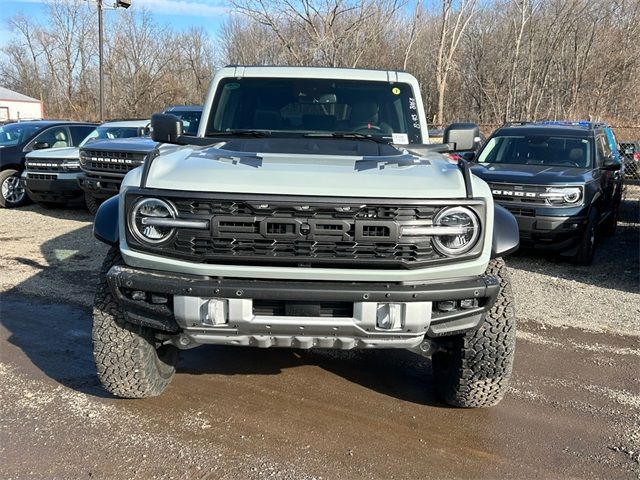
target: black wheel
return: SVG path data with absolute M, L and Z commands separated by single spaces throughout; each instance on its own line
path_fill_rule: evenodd
M 587 266 L 592 264 L 596 247 L 597 233 L 597 212 L 595 208 L 592 208 L 589 215 L 587 224 L 576 253 L 571 260 L 574 264 L 578 265 Z
M 114 247 L 108 253 L 103 264 L 94 302 L 93 315 L 93 352 L 98 376 L 104 388 L 114 395 L 125 398 L 144 398 L 160 395 L 170 382 L 174 374 L 178 358 L 178 349 L 172 345 L 163 345 L 156 339 L 155 330 L 127 322 L 119 305 L 113 297 L 106 280 L 106 274 L 113 265 L 122 264 L 121 254 Z
M 24 205 L 29 201 L 24 184 L 20 177 L 20 173 L 19 171 L 10 169 L 0 172 L 0 207 L 7 208 L 16 208 Z
M 459 407 L 489 407 L 498 404 L 506 392 L 511 375 L 515 351 L 516 331 L 516 323 L 513 304 L 513 296 L 508 273 L 503 260 L 499 258 L 490 261 L 486 273 L 497 276 L 500 281 L 500 289 L 496 302 L 486 315 L 480 327 L 475 331 L 452 337 L 444 337 L 434 340 L 439 349 L 432 355 L 432 366 L 438 393 L 446 403 Z
M 102 202 L 91 194 L 86 192 L 85 193 L 85 203 L 90 213 L 95 215 L 99 207 Z

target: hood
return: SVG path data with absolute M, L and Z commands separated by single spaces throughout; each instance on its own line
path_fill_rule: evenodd
M 62 148 L 53 148 L 49 149 L 35 150 L 27 154 L 25 158 L 29 159 L 37 158 L 42 159 L 78 159 L 79 155 L 79 147 L 64 147 Z
M 475 163 L 471 165 L 472 172 L 487 182 L 530 184 L 542 185 L 553 184 L 584 183 L 591 175 L 591 171 L 587 169 L 582 168 L 559 166 L 526 165 L 504 164 L 492 163 L 494 164 L 481 164 Z
M 104 139 L 94 140 L 85 144 L 82 148 L 83 151 L 88 150 L 128 152 L 133 153 L 147 153 L 155 149 L 158 143 L 147 137 L 131 137 L 133 138 L 113 139 Z
M 213 147 L 199 147 L 187 146 L 157 157 L 151 165 L 146 184 L 147 188 L 208 192 L 296 195 L 407 198 L 460 198 L 465 196 L 464 180 L 457 166 L 448 162 L 443 156 L 435 154 L 424 157 L 418 157 L 405 153 L 392 156 L 372 156 L 334 155 L 244 152 L 231 151 Z

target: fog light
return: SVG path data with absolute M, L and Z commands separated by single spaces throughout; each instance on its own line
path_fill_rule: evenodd
M 477 299 L 462 299 L 464 300 L 460 300 L 460 308 L 465 309 L 470 309 L 474 308 L 478 306 L 478 302 Z
M 456 301 L 454 300 L 451 300 L 447 301 L 438 301 L 436 305 L 439 311 L 444 312 L 448 312 L 452 311 L 456 309 Z
M 386 330 L 394 330 L 402 328 L 403 306 L 402 304 L 392 303 L 379 303 L 377 309 L 377 327 Z
M 206 311 L 204 318 L 202 323 L 206 325 L 215 326 L 223 325 L 228 323 L 227 316 L 227 301 L 224 299 L 212 299 L 207 302 Z
M 146 299 L 146 293 L 143 291 L 133 291 L 131 294 L 131 298 L 136 301 L 141 301 Z

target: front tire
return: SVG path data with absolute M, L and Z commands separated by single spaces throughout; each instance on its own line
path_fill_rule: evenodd
M 156 396 L 162 393 L 173 378 L 178 358 L 178 349 L 172 345 L 160 345 L 153 329 L 133 324 L 127 321 L 120 306 L 113 297 L 105 275 L 113 265 L 122 264 L 121 254 L 113 247 L 108 253 L 103 264 L 96 292 L 93 311 L 93 329 L 92 333 L 94 358 L 98 377 L 105 389 L 116 396 L 126 398 L 144 398 Z
M 514 315 L 513 298 L 509 275 L 503 260 L 499 258 L 490 261 L 486 273 L 497 276 L 500 282 L 500 290 L 495 303 L 485 317 L 479 329 L 465 334 L 452 337 L 443 337 L 433 341 L 440 348 L 432 355 L 432 366 L 438 393 L 445 402 L 453 406 L 470 408 L 494 406 L 500 402 L 507 390 L 512 371 L 515 349 L 516 320 Z
M 20 172 L 12 169 L 8 169 L 0 172 L 0 207 L 5 208 L 15 208 L 25 205 L 29 200 L 25 187 L 20 177 Z
M 588 222 L 582 237 L 576 253 L 571 260 L 575 265 L 587 266 L 591 265 L 593 261 L 595 253 L 597 236 L 597 212 L 595 208 L 592 208 L 588 218 Z
M 99 207 L 102 202 L 97 198 L 91 194 L 87 192 L 85 192 L 85 202 L 86 206 L 90 213 L 94 215 L 96 214 Z

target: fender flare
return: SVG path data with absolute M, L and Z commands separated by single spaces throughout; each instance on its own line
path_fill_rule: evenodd
M 494 219 L 491 258 L 501 257 L 511 253 L 517 250 L 519 246 L 519 230 L 517 221 L 513 215 L 506 209 L 498 204 L 494 204 Z
M 95 238 L 102 242 L 112 246 L 117 246 L 119 242 L 119 196 L 117 195 L 108 199 L 101 204 L 95 216 L 93 231 Z

